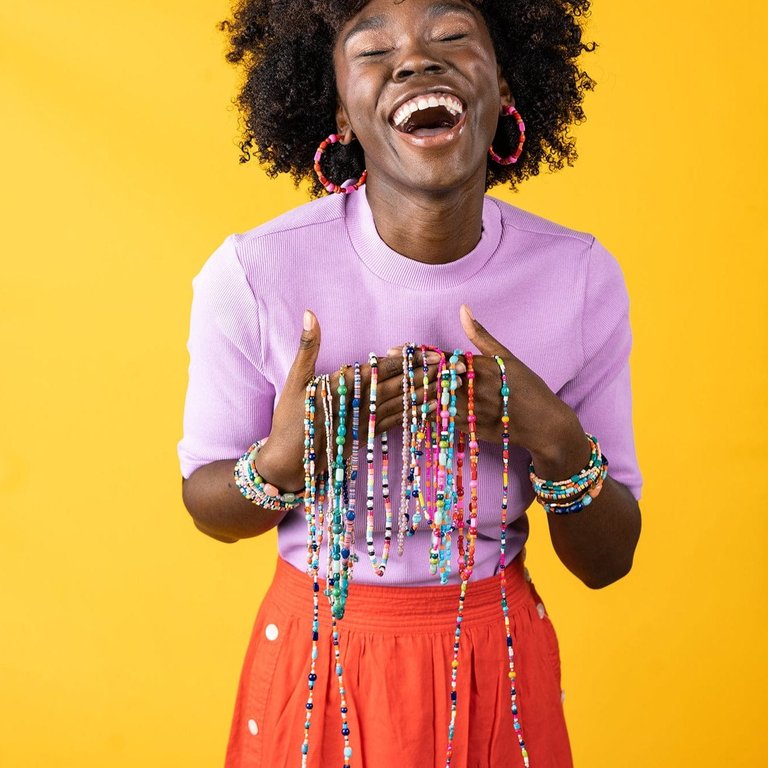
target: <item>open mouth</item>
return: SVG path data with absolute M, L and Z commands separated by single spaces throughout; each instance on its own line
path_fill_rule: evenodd
M 450 130 L 458 124 L 464 113 L 464 106 L 460 100 L 451 94 L 431 92 L 419 95 L 399 106 L 391 118 L 392 125 L 399 132 L 417 137 L 424 137 L 435 136 Z

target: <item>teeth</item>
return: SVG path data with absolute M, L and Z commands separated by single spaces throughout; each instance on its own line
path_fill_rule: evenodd
M 418 111 L 439 106 L 443 106 L 453 115 L 460 115 L 463 111 L 463 107 L 460 101 L 451 95 L 445 94 L 426 94 L 410 100 L 399 107 L 394 116 L 393 121 L 395 126 L 399 126 L 415 112 Z

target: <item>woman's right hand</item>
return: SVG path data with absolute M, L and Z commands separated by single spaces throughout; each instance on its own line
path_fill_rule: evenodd
M 320 347 L 320 328 L 316 316 L 307 309 L 304 314 L 304 328 L 297 353 L 288 375 L 273 416 L 272 429 L 268 440 L 259 453 L 256 464 L 260 475 L 283 492 L 304 490 L 304 424 L 306 387 L 317 374 L 315 369 Z M 402 424 L 403 399 L 402 382 L 403 363 L 401 354 L 378 358 L 378 372 L 376 422 L 376 435 Z M 368 409 L 371 367 L 367 362 L 361 365 L 361 384 L 360 431 L 361 455 L 364 462 L 364 446 L 368 431 Z M 319 473 L 326 468 L 324 414 L 320 393 L 318 388 L 315 430 L 316 468 Z M 427 352 L 429 375 L 428 398 L 433 412 L 435 407 L 436 386 L 435 381 L 439 356 L 433 352 Z M 347 423 L 348 431 L 347 452 L 351 450 L 351 403 L 353 387 L 353 372 L 350 367 L 345 374 L 347 389 Z M 423 395 L 421 354 L 417 352 L 413 363 L 417 367 L 418 403 L 422 403 Z M 334 427 L 338 418 L 338 396 L 336 392 L 339 375 L 337 371 L 331 377 L 334 406 Z

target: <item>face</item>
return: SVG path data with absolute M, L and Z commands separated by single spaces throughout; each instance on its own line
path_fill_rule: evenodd
M 511 103 L 508 86 L 499 73 L 490 34 L 480 13 L 465 0 L 372 0 L 339 32 L 333 53 L 338 95 L 337 124 L 346 142 L 354 134 L 364 149 L 370 183 L 436 192 L 484 182 L 488 148 L 494 136 L 502 103 Z

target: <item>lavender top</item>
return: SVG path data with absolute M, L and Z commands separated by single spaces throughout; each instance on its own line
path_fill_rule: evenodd
M 567 228 L 490 197 L 484 199 L 482 239 L 472 251 L 452 264 L 430 265 L 411 260 L 390 249 L 378 236 L 364 188 L 354 194 L 330 196 L 304 205 L 246 233 L 230 235 L 210 257 L 195 278 L 189 341 L 190 364 L 183 433 L 178 449 L 183 477 L 211 461 L 238 458 L 254 440 L 269 435 L 274 407 L 296 352 L 305 308 L 312 309 L 320 321 L 322 336 L 317 372 L 326 372 L 408 341 L 436 345 L 446 350 L 470 348 L 459 321 L 459 305 L 468 303 L 478 320 L 575 410 L 585 430 L 597 436 L 610 462 L 609 474 L 639 498 L 642 484 L 633 442 L 629 357 L 631 345 L 627 292 L 619 264 L 593 236 Z M 394 541 L 385 579 L 374 576 L 365 551 L 365 471 L 361 471 L 357 488 L 360 513 L 355 525 L 359 561 L 354 570 L 355 582 L 417 586 L 437 583 L 428 568 L 429 528 L 406 540 L 405 555 L 398 558 Z M 487 577 L 497 572 L 501 487 L 501 447 L 481 441 L 479 469 L 479 529 L 473 578 Z M 521 551 L 528 534 L 526 511 L 534 497 L 527 473 L 529 454 L 513 447 L 510 459 L 508 562 Z M 302 508 L 295 509 L 278 526 L 279 554 L 299 569 L 306 569 L 306 525 Z M 389 432 L 394 510 L 397 514 L 402 439 L 399 429 Z M 379 493 L 375 509 L 377 553 L 383 537 L 384 509 Z

